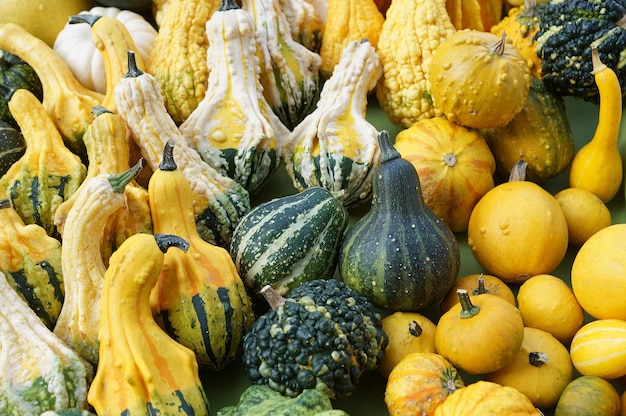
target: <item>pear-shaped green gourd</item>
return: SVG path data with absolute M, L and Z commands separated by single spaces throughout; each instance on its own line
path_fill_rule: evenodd
M 370 211 L 354 224 L 345 234 L 339 253 L 339 273 L 346 284 L 366 297 L 375 305 L 391 311 L 415 311 L 423 309 L 441 299 L 451 287 L 459 273 L 460 255 L 457 240 L 448 226 L 427 207 L 423 199 L 418 175 L 412 164 L 401 157 L 393 145 L 387 131 L 382 131 L 378 138 L 381 153 L 380 166 L 376 172 L 373 184 L 373 197 Z

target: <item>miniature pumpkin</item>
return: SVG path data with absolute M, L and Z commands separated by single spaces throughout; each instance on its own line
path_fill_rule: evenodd
M 473 255 L 486 272 L 497 276 L 508 283 L 524 281 L 534 275 L 552 272 L 562 261 L 568 249 L 568 234 L 567 223 L 560 205 L 550 193 L 534 182 L 523 180 L 526 162 L 521 161 L 513 167 L 509 181 L 503 183 L 490 190 L 476 205 L 470 216 L 468 227 L 468 244 Z
M 406 356 L 413 353 L 436 353 L 435 338 L 436 325 L 427 317 L 417 312 L 407 312 L 397 311 L 383 318 L 382 325 L 383 330 L 387 335 L 389 339 L 389 343 L 381 360 L 378 370 L 383 377 L 387 378 L 395 366 Z
M 437 352 L 445 357 L 456 367 L 470 374 L 484 374 L 499 370 L 510 363 L 518 352 L 522 345 L 524 334 L 524 327 L 522 318 L 518 309 L 505 300 L 496 296 L 488 294 L 482 294 L 470 297 L 468 290 L 458 289 L 458 294 L 460 302 L 442 315 L 436 327 L 435 338 Z
M 503 126 L 512 120 L 514 116 L 522 110 L 530 87 L 531 76 L 527 61 L 505 36 L 499 37 L 491 33 L 466 29 L 455 32 L 436 48 L 431 62 L 429 75 L 432 97 L 435 105 L 451 121 L 473 128 L 490 128 Z
M 410 161 L 417 170 L 425 203 L 434 213 L 442 218 L 454 232 L 465 232 L 471 212 L 478 200 L 488 191 L 494 187 L 493 175 L 496 168 L 495 160 L 486 142 L 478 132 L 456 124 L 443 117 L 436 117 L 421 120 L 409 128 L 400 131 L 396 137 L 395 146 L 403 158 Z
M 517 295 L 518 308 L 522 316 L 525 326 L 541 329 L 550 333 L 562 343 L 569 343 L 574 335 L 582 326 L 585 320 L 584 311 L 576 299 L 570 287 L 559 277 L 547 274 L 540 274 L 532 277 L 524 282 L 519 288 Z
M 626 258 L 622 250 L 626 245 L 626 224 L 614 224 L 599 231 L 586 241 L 576 254 L 571 269 L 571 283 L 573 292 L 580 304 L 587 313 L 597 319 L 607 319 L 614 318 L 626 320 L 626 289 Z
M 432 415 L 435 409 L 452 393 L 465 385 L 459 373 L 450 362 L 440 355 L 435 353 L 412 353 L 403 358 L 392 371 L 389 376 L 386 386 L 384 399 L 390 414 L 394 416 L 400 416 L 412 414 L 417 415 Z
M 581 374 L 601 377 L 607 379 L 615 379 L 626 375 L 626 321 L 618 319 L 599 319 L 585 324 L 574 336 L 570 345 L 570 355 L 574 366 Z
M 487 415 L 497 415 L 536 416 L 543 415 L 533 405 L 530 400 L 516 389 L 488 381 L 480 380 L 454 392 L 435 410 L 434 416 L 464 416 Z M 473 403 L 469 407 L 468 403 Z
M 457 289 L 465 289 L 472 296 L 484 293 L 491 294 L 502 298 L 506 300 L 514 306 L 516 306 L 516 300 L 515 295 L 509 286 L 503 281 L 497 277 L 492 275 L 480 273 L 481 274 L 470 274 L 457 279 L 440 304 L 440 311 L 442 314 L 446 312 L 453 306 L 459 303 Z
M 534 405 L 540 408 L 550 408 L 555 406 L 562 392 L 573 377 L 573 368 L 567 348 L 558 340 L 549 333 L 540 329 L 524 327 L 524 340 L 520 349 L 514 357 L 512 362 L 500 370 L 486 375 L 486 379 L 501 385 L 515 388 L 528 397 Z

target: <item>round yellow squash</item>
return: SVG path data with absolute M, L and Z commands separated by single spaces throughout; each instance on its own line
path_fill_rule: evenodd
M 391 372 L 386 385 L 384 400 L 391 416 L 424 415 L 432 415 L 437 407 L 446 400 L 449 395 L 458 389 L 464 387 L 464 383 L 460 375 L 451 363 L 439 354 L 433 353 L 412 353 L 403 358 Z
M 491 381 L 480 380 L 454 392 L 435 410 L 434 416 L 464 416 L 493 415 L 538 416 L 542 415 L 534 406 L 530 400 L 523 394 L 514 388 L 500 385 Z
M 433 102 L 449 120 L 465 126 L 479 129 L 500 127 L 509 123 L 524 107 L 532 79 L 528 62 L 504 35 L 500 37 L 488 32 L 466 29 L 458 31 L 449 37 L 437 47 L 431 61 L 429 72 Z
M 555 406 L 562 392 L 573 377 L 573 368 L 567 348 L 558 340 L 548 332 L 539 329 L 527 327 L 524 330 L 524 340 L 522 346 L 511 363 L 496 372 L 486 375 L 487 380 L 503 385 L 515 388 L 528 397 L 535 406 L 543 409 Z
M 444 297 L 440 304 L 440 310 L 441 314 L 445 313 L 454 305 L 459 304 L 459 298 L 457 293 L 457 289 L 464 289 L 468 291 L 470 295 L 474 296 L 483 293 L 491 294 L 502 298 L 506 300 L 514 306 L 516 306 L 516 299 L 515 295 L 509 286 L 503 281 L 497 277 L 492 275 L 480 273 L 481 274 L 471 274 L 458 278 Z
M 389 342 L 378 368 L 379 373 L 386 378 L 396 365 L 406 356 L 412 353 L 436 353 L 435 338 L 435 332 L 436 326 L 428 317 L 416 312 L 405 312 L 399 311 L 386 316 L 382 321 L 382 328 L 389 338 Z
M 593 376 L 580 376 L 571 381 L 567 386 L 560 397 L 554 412 L 554 416 L 618 416 L 620 413 L 620 398 L 618 393 L 611 383 L 601 377 Z
M 462 232 L 466 231 L 471 212 L 478 201 L 485 193 L 494 187 L 493 177 L 496 167 L 495 160 L 486 142 L 478 132 L 459 125 L 441 117 L 421 119 L 409 128 L 400 131 L 396 137 L 395 146 L 403 158 L 411 162 L 418 173 L 423 197 L 427 206 L 437 215 L 455 232 Z
M 612 318 L 626 320 L 626 256 L 623 251 L 626 246 L 626 224 L 614 224 L 599 231 L 589 238 L 580 248 L 573 261 L 571 272 L 571 282 L 573 291 L 580 304 L 587 313 L 597 319 L 608 319 Z
M 550 333 L 562 343 L 569 343 L 575 334 L 583 325 L 585 321 L 584 312 L 569 286 L 559 277 L 547 274 L 540 274 L 532 277 L 524 282 L 519 288 L 517 296 L 517 305 L 523 319 L 525 326 L 541 329 Z
M 585 324 L 574 336 L 570 345 L 570 354 L 573 365 L 581 374 L 601 377 L 607 379 L 615 379 L 626 375 L 626 321 L 615 319 L 598 319 Z
M 522 282 L 535 275 L 551 273 L 563 260 L 568 248 L 568 231 L 566 219 L 558 202 L 550 193 L 535 183 L 524 180 L 510 179 L 489 191 L 476 205 L 470 216 L 468 227 L 468 245 L 477 261 L 487 273 L 495 275 L 507 283 Z M 523 167 L 516 164 L 511 176 L 517 178 Z
M 565 216 L 568 226 L 569 243 L 573 246 L 579 247 L 596 232 L 613 224 L 610 210 L 602 200 L 590 191 L 582 188 L 566 188 L 555 194 L 555 198 L 560 204 Z

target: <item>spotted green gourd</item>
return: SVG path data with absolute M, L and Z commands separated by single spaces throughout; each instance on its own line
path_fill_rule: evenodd
M 12 288 L 2 272 L 0 275 L 0 351 L 0 415 L 39 415 L 46 410 L 58 410 L 71 407 L 86 409 L 88 388 L 93 376 L 93 368 L 76 353 L 51 332 L 34 312 Z
M 230 252 L 241 277 L 252 292 L 259 296 L 264 285 L 271 285 L 279 294 L 284 294 L 302 282 L 315 279 L 332 277 L 336 269 L 338 248 L 344 231 L 348 222 L 348 215 L 344 207 L 340 196 L 322 187 L 312 186 L 301 192 L 267 201 L 252 209 L 242 220 L 235 230 L 231 244 Z
M 0 121 L 6 122 L 13 127 L 18 128 L 8 108 L 8 102 L 13 92 L 18 89 L 25 88 L 31 91 L 40 101 L 43 97 L 43 92 L 41 83 L 38 76 L 31 66 L 18 57 L 4 50 L 0 50 L 0 88 L 0 117 Z
M 339 253 L 339 273 L 346 285 L 361 293 L 377 306 L 394 311 L 414 311 L 423 309 L 444 297 L 457 278 L 460 267 L 460 254 L 456 237 L 447 225 L 428 208 L 423 199 L 417 172 L 410 162 L 401 158 L 399 152 L 394 148 L 387 131 L 381 131 L 379 138 L 381 153 L 381 163 L 375 176 L 372 202 L 370 210 L 350 228 L 345 233 Z

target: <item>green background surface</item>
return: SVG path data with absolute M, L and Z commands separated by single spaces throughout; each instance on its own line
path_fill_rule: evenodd
M 249 381 L 243 371 L 241 361 L 236 361 L 220 372 L 206 372 L 201 374 L 213 413 L 222 407 L 235 404 L 243 391 L 249 386 Z M 351 415 L 389 415 L 384 401 L 385 380 L 376 371 L 365 373 L 352 397 L 333 401 L 333 407 L 344 410 Z M 598 115 L 598 107 L 587 102 L 565 97 L 568 118 L 575 138 L 575 149 L 577 150 L 592 138 L 597 125 Z M 253 205 L 274 198 L 292 194 L 296 192 L 282 165 L 277 172 L 269 179 L 267 184 L 252 200 Z M 400 130 L 399 127 L 393 125 L 377 103 L 374 96 L 370 94 L 367 113 L 367 119 L 379 130 L 388 130 L 393 139 Z M 466 232 L 456 234 L 461 254 L 461 265 L 459 277 L 469 274 L 483 272 L 468 248 Z M 626 223 L 626 212 L 624 198 L 624 189 L 623 184 L 619 193 L 608 205 L 611 211 L 613 223 Z M 569 284 L 571 266 L 577 250 L 571 246 L 562 263 L 552 274 L 560 277 Z M 568 187 L 568 169 L 542 185 L 553 194 Z M 434 305 L 420 312 L 436 323 L 439 315 L 438 305 Z M 351 224 L 365 213 L 369 207 L 365 206 L 350 212 Z M 626 127 L 622 125 L 619 144 L 623 154 L 626 147 Z M 477 380 L 476 376 L 462 375 L 466 384 Z M 624 386 L 615 381 L 614 384 L 620 393 L 624 390 Z M 553 415 L 553 409 L 541 409 L 545 415 Z M 387 313 L 380 311 L 383 316 Z

